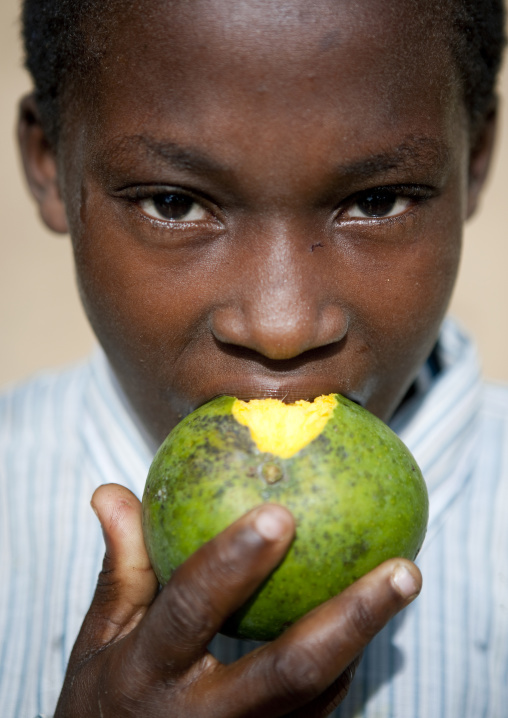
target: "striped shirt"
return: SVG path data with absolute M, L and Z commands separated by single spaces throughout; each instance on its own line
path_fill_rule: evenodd
M 348 697 L 333 715 L 347 718 L 508 718 L 508 389 L 483 384 L 474 347 L 450 320 L 445 322 L 437 350 L 441 369 L 436 375 L 426 364 L 419 376 L 412 396 L 394 418 L 392 425 L 413 452 L 426 479 L 430 496 L 430 519 L 427 537 L 418 560 L 425 580 L 421 596 L 378 635 L 364 654 Z M 113 481 L 124 484 L 140 497 L 153 452 L 121 394 L 102 352 L 98 350 L 91 360 L 64 371 L 42 375 L 6 391 L 0 399 L 0 569 L 0 715 L 4 718 L 28 718 L 53 714 L 70 651 L 92 597 L 104 550 L 100 528 L 88 502 L 98 485 Z M 250 646 L 245 642 L 217 637 L 212 650 L 224 661 L 233 660 Z

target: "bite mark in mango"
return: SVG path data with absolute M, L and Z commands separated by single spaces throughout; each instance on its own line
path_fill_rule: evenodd
M 332 415 L 337 404 L 336 397 L 332 394 L 319 396 L 312 402 L 301 399 L 293 404 L 286 404 L 280 400 L 272 398 L 247 401 L 236 399 L 232 407 L 232 415 L 240 424 L 249 427 L 252 439 L 260 451 L 271 453 L 280 458 L 287 459 L 293 456 L 319 436 Z

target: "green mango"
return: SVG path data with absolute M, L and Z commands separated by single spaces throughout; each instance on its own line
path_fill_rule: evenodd
M 269 452 L 255 436 L 255 427 L 245 424 L 234 408 L 245 403 L 228 396 L 217 398 L 194 411 L 175 427 L 160 448 L 149 471 L 143 498 L 143 532 L 150 560 L 161 584 L 167 583 L 174 570 L 199 547 L 252 508 L 266 501 L 285 505 L 296 518 L 296 537 L 284 559 L 247 603 L 228 620 L 221 631 L 228 635 L 256 640 L 272 640 L 304 614 L 341 591 L 388 558 L 399 556 L 414 560 L 424 540 L 428 518 L 428 497 L 425 483 L 416 462 L 401 440 L 379 419 L 341 395 L 329 395 L 327 415 L 317 423 L 303 442 L 298 442 L 287 457 L 277 445 Z M 299 431 L 291 424 L 282 447 Z M 268 437 L 280 431 L 268 427 Z

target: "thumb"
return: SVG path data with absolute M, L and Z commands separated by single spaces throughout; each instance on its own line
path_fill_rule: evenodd
M 93 495 L 91 504 L 101 524 L 106 548 L 102 570 L 99 576 L 96 591 L 79 638 L 85 642 L 85 652 L 93 652 L 106 645 L 117 641 L 132 631 L 142 619 L 157 593 L 158 583 L 151 566 L 144 544 L 141 521 L 141 503 L 127 488 L 114 484 L 100 486 Z

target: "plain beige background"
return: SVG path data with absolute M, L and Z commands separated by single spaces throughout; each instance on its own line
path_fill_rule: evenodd
M 44 367 L 60 365 L 83 356 L 93 346 L 93 338 L 82 312 L 76 292 L 68 239 L 51 234 L 42 227 L 33 204 L 29 198 L 21 175 L 14 138 L 14 129 L 17 99 L 29 88 L 29 82 L 22 68 L 20 44 L 18 40 L 18 0 L 0 0 L 0 71 L 1 75 L 0 152 L 1 161 L 0 182 L 0 335 L 2 343 L 0 358 L 0 385 L 20 378 Z M 477 216 L 469 225 L 466 231 L 462 268 L 451 311 L 477 337 L 487 377 L 508 381 L 508 343 L 506 314 L 508 307 L 508 234 L 506 230 L 508 206 L 508 109 L 500 129 L 497 156 L 487 191 Z M 501 94 L 508 97 L 508 72 L 504 72 L 501 84 Z

